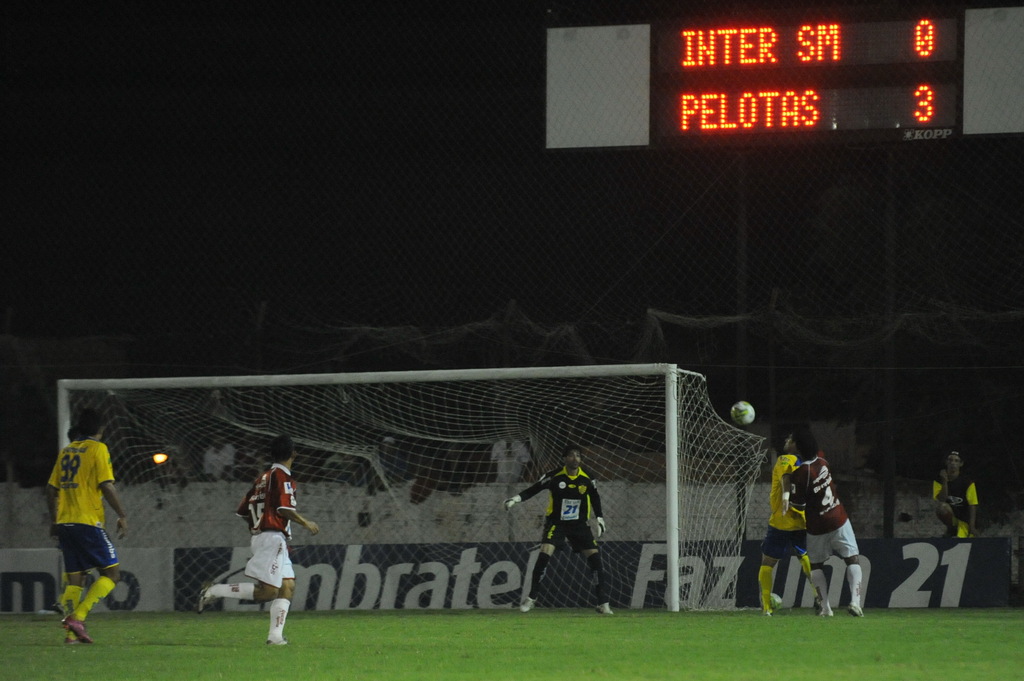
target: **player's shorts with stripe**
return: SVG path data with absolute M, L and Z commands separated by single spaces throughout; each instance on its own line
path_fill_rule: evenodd
M 103 528 L 77 523 L 65 523 L 57 526 L 58 545 L 62 553 L 65 573 L 77 573 L 86 572 L 92 569 L 106 569 L 119 563 L 116 550 Z
M 578 553 L 589 549 L 597 549 L 597 544 L 590 526 L 585 522 L 565 522 L 561 523 L 548 521 L 545 526 L 544 532 L 541 542 L 560 546 L 564 541 L 568 541 L 574 552 Z
M 805 530 L 782 530 L 769 526 L 761 546 L 762 553 L 767 556 L 779 560 L 791 555 L 791 547 L 799 555 L 807 554 L 807 534 Z
M 807 534 L 807 547 L 810 560 L 813 564 L 823 563 L 834 553 L 845 559 L 859 554 L 859 548 L 851 522 L 848 520 L 837 529 L 821 535 Z
M 266 531 L 251 537 L 250 547 L 253 555 L 246 564 L 245 575 L 252 578 L 279 588 L 284 579 L 294 579 L 295 575 L 288 551 L 286 538 L 283 533 L 274 531 Z

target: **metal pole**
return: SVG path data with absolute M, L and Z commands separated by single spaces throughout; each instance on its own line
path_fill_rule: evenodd
M 670 365 L 665 374 L 665 386 L 666 484 L 666 605 L 669 612 L 678 612 L 680 608 L 680 548 L 679 487 L 680 483 L 679 470 L 679 437 L 678 372 L 675 365 Z
M 736 287 L 737 315 L 739 319 L 736 331 L 736 394 L 738 398 L 748 399 L 747 368 L 749 363 L 747 341 L 747 323 L 744 317 L 747 313 L 748 257 L 748 223 L 746 193 L 746 158 L 741 152 L 738 156 L 737 171 L 737 213 L 736 218 L 737 240 L 737 268 Z
M 896 391 L 895 308 L 895 239 L 896 221 L 895 160 L 893 152 L 889 151 L 887 158 L 887 191 L 885 228 L 886 308 L 885 320 L 889 330 L 889 334 L 885 342 L 885 365 L 883 372 L 885 410 L 883 452 L 883 537 L 891 539 L 894 535 L 895 497 L 895 474 L 894 427 Z

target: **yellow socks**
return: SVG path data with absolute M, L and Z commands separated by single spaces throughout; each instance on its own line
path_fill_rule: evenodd
M 96 603 L 100 600 L 105 597 L 114 589 L 116 585 L 112 580 L 105 576 L 100 576 L 90 587 L 81 601 L 74 609 L 74 618 L 80 621 L 84 621 L 88 614 Z M 80 593 L 82 589 L 78 586 Z
M 60 603 L 63 609 L 65 616 L 73 614 L 81 599 L 83 590 L 81 586 L 73 586 L 69 584 L 65 584 L 64 590 L 60 598 Z
M 809 557 L 806 553 L 799 556 L 799 560 L 803 571 L 809 580 L 810 579 L 811 573 L 811 565 Z
M 760 585 L 762 609 L 767 611 L 771 611 L 770 601 L 770 597 L 772 585 L 773 570 L 773 566 L 761 565 L 758 574 L 758 580 Z
M 805 553 L 799 556 L 799 560 L 803 571 L 806 576 L 811 587 L 815 598 L 820 598 L 820 594 L 817 585 L 816 586 L 811 578 L 811 564 L 808 555 Z

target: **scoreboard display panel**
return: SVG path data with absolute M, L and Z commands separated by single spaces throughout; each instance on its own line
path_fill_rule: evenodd
M 960 114 L 962 55 L 959 15 L 911 11 L 900 16 L 833 13 L 816 10 L 807 16 L 762 14 L 750 20 L 731 15 L 728 20 L 678 19 L 652 24 L 651 134 L 656 145 L 719 139 L 745 142 L 835 138 L 890 139 L 932 131 L 929 137 L 951 134 Z
M 826 142 L 861 143 L 951 139 L 973 135 L 1024 134 L 1024 7 L 905 6 L 781 9 L 768 4 L 711 15 L 667 8 L 656 18 L 646 17 L 635 23 L 608 23 L 592 26 L 552 26 L 547 33 L 546 148 L 623 147 L 669 148 L 694 145 Z

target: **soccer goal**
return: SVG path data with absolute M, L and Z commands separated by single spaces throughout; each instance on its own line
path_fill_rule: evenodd
M 616 606 L 698 609 L 731 607 L 750 493 L 765 455 L 765 441 L 726 422 L 711 408 L 704 376 L 665 364 L 370 373 L 59 381 L 58 417 L 62 445 L 76 413 L 85 406 L 101 409 L 108 423 L 102 439 L 109 445 L 120 491 L 131 508 L 131 533 L 122 545 L 173 551 L 175 608 L 186 609 L 198 579 L 237 573 L 247 557 L 248 535 L 233 511 L 250 481 L 267 465 L 268 440 L 281 432 L 293 436 L 299 453 L 293 472 L 299 486 L 299 510 L 322 526 L 317 537 L 295 528 L 293 558 L 301 571 L 296 600 L 300 609 L 514 607 L 528 584 L 546 510 L 545 494 L 505 512 L 502 502 L 560 464 L 565 444 L 578 443 L 585 451 L 583 467 L 599 484 L 608 530 L 600 544 Z M 566 550 L 557 552 L 541 604 L 562 608 L 589 604 L 591 587 L 583 561 Z

